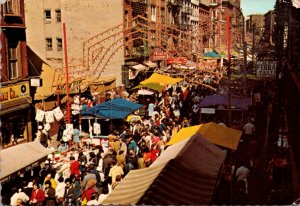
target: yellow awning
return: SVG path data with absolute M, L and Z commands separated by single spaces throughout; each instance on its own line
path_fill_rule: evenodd
M 140 84 L 157 83 L 161 85 L 166 85 L 175 84 L 183 80 L 183 78 L 173 78 L 169 76 L 165 75 L 162 75 L 157 73 L 153 73 L 149 78 L 141 82 L 140 83 Z
M 168 145 L 172 145 L 185 139 L 190 137 L 196 133 L 198 132 L 206 138 L 211 142 L 217 145 L 227 148 L 231 149 L 236 150 L 239 143 L 241 137 L 242 131 L 234 129 L 224 126 L 211 122 L 210 123 L 202 124 L 195 126 L 184 128 L 183 128 L 176 134 L 175 134 L 167 144 Z
M 53 89 L 52 91 L 52 86 L 54 79 L 55 73 L 55 69 L 44 63 L 42 65 L 42 69 L 40 77 L 42 80 L 42 87 L 37 87 L 36 92 L 34 98 L 36 100 L 41 100 L 45 99 L 50 96 L 54 94 Z

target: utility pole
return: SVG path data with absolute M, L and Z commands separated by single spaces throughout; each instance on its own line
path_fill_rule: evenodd
M 254 55 L 254 51 L 255 47 L 254 49 L 255 45 L 255 31 L 256 27 L 255 23 L 253 23 L 252 28 L 252 65 L 254 70 L 254 58 L 255 60 Z
M 65 60 L 66 76 L 66 89 L 67 103 L 66 101 L 67 105 L 67 123 L 70 124 L 71 122 L 70 109 L 69 92 L 70 92 L 69 89 L 69 80 L 68 63 L 67 49 L 66 36 L 66 30 L 65 23 L 63 23 L 63 30 L 64 46 L 64 54 Z M 69 147 L 71 147 L 72 143 L 72 139 L 70 139 L 69 142 Z
M 71 122 L 70 114 L 70 110 L 69 93 L 69 81 L 68 64 L 67 52 L 66 35 L 66 30 L 65 23 L 63 23 L 63 29 L 64 45 L 64 53 L 65 61 L 66 77 L 66 88 L 67 104 L 67 121 L 69 125 Z
M 227 69 L 228 81 L 229 81 L 228 85 L 228 95 L 227 93 L 228 99 L 228 127 L 231 127 L 231 50 L 231 42 L 230 25 L 230 18 L 228 14 L 226 17 L 226 26 L 227 38 L 227 42 L 228 60 L 228 65 Z
M 243 77 L 243 93 L 246 97 L 247 94 L 246 87 L 246 81 L 247 67 L 246 69 L 247 65 L 247 44 L 245 40 L 245 31 L 246 33 L 245 26 L 245 19 L 243 14 L 241 12 L 242 16 L 242 30 L 243 28 L 242 35 L 243 51 L 243 71 L 242 69 Z

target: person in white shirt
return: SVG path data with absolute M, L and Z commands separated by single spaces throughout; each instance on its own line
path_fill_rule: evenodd
M 251 119 L 244 125 L 243 129 L 244 135 L 244 140 L 246 143 L 250 141 L 253 137 L 255 132 L 255 127 L 253 123 L 253 120 Z
M 248 178 L 250 171 L 245 165 L 243 161 L 242 162 L 238 168 L 237 167 L 236 173 L 236 177 L 237 183 L 242 182 L 244 182 L 245 186 L 245 194 L 249 193 L 248 192 Z
M 13 189 L 15 192 L 11 198 L 10 201 L 10 205 L 15 206 L 17 205 L 18 201 L 18 199 L 20 199 L 24 202 L 28 202 L 30 198 L 21 190 L 23 189 L 19 189 L 17 192 L 17 188 L 13 188 Z
M 57 202 L 61 203 L 62 202 L 64 198 L 65 189 L 66 183 L 65 185 L 64 179 L 61 175 L 58 179 L 58 181 L 55 191 L 55 195 Z

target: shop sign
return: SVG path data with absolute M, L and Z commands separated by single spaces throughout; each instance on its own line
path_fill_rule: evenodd
M 71 94 L 75 94 L 80 92 L 80 90 L 81 80 L 77 80 L 79 81 L 75 81 L 71 83 L 69 83 L 69 89 L 70 87 L 69 92 Z M 60 94 L 66 94 L 66 84 L 62 84 L 64 85 L 58 85 L 57 88 Z
M 164 60 L 166 60 L 167 56 L 167 52 L 159 51 L 154 51 L 153 54 L 153 58 L 152 56 L 153 61 Z
M 259 78 L 275 78 L 276 75 L 277 61 L 257 61 L 257 65 L 256 70 L 257 68 L 256 75 Z
M 215 108 L 201 108 L 201 113 L 204 114 L 215 114 Z
M 4 87 L 2 85 L 1 89 L 1 93 L 0 98 L 1 103 L 5 103 L 10 102 L 16 100 L 25 98 L 30 97 L 29 82 L 21 82 L 23 83 L 18 83 L 10 86 Z
M 188 60 L 187 57 L 172 57 L 167 59 L 167 64 L 186 64 Z

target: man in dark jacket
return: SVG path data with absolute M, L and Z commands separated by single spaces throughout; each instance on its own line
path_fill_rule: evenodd
M 65 206 L 69 206 L 76 205 L 76 197 L 74 189 L 72 185 L 72 180 L 69 178 L 68 177 L 65 181 L 66 186 L 65 187 L 64 200 L 64 204 Z

